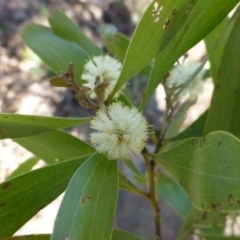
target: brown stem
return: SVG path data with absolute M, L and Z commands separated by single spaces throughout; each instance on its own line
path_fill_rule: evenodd
M 156 191 L 155 174 L 154 175 L 155 167 L 155 163 L 152 159 L 150 160 L 148 156 L 145 154 L 144 153 L 144 158 L 145 160 L 149 178 L 149 199 L 153 208 L 154 214 L 154 220 L 156 231 L 156 233 L 155 240 L 161 240 L 161 224 L 160 213 L 160 209 L 158 203 L 158 199 Z

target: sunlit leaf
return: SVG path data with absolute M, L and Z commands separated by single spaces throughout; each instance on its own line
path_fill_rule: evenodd
M 139 109 L 143 109 L 158 85 L 164 78 L 173 65 L 185 52 L 196 44 L 208 34 L 215 27 L 220 23 L 229 12 L 238 2 L 238 0 L 232 0 L 224 1 L 218 0 L 214 1 L 202 0 L 193 0 L 187 3 L 185 0 L 177 1 L 167 1 L 160 1 L 160 6 L 164 7 L 160 14 L 160 19 L 155 26 L 158 25 L 158 30 L 155 28 L 155 32 L 150 34 L 153 40 L 146 44 L 150 50 L 142 56 L 151 56 L 150 51 L 154 53 L 154 57 L 159 54 L 155 61 L 145 93 L 144 98 Z M 154 28 L 153 25 L 150 14 L 148 9 L 146 13 L 148 14 L 148 19 L 146 19 L 150 28 Z M 167 12 L 167 17 L 162 13 Z M 164 24 L 166 25 L 167 22 L 167 25 L 164 29 Z M 119 81 L 125 76 L 121 77 Z
M 216 76 L 215 88 L 214 90 L 210 108 L 209 109 L 204 132 L 204 136 L 210 132 L 218 130 L 228 131 L 236 136 L 240 137 L 240 126 L 239 122 L 240 114 L 239 108 L 240 110 L 240 62 L 239 58 L 240 54 L 240 46 L 239 42 L 240 36 L 240 13 L 237 19 L 236 18 L 235 24 L 230 34 L 222 55 L 222 60 Z
M 65 132 L 58 130 L 54 130 L 52 131 L 40 134 L 39 135 L 13 139 L 16 142 L 31 152 L 38 157 L 50 164 L 66 160 L 91 154 L 95 151 L 92 147 L 83 141 Z
M 125 231 L 119 229 L 115 229 L 114 228 L 113 233 L 111 240 L 144 240 L 140 237 Z
M 229 22 L 229 19 L 226 17 L 210 34 L 206 36 L 205 41 L 207 51 L 209 54 L 209 58 L 211 66 L 210 71 L 214 81 L 216 78 L 217 70 L 218 70 L 221 59 L 223 52 L 225 46 L 229 36 L 229 32 L 231 31 L 231 28 L 228 29 L 228 33 L 227 31 L 224 35 L 224 39 L 221 41 L 221 45 L 219 42 L 219 46 L 215 46 L 218 44 L 219 39 L 226 27 Z M 215 50 L 214 51 L 214 52 L 211 51 Z M 212 54 L 209 53 L 213 52 L 212 53 Z
M 203 40 L 205 40 L 206 48 L 208 53 L 211 66 L 210 71 L 211 69 L 211 74 L 214 81 L 216 80 L 217 76 L 217 72 L 219 68 L 220 63 L 222 59 L 223 52 L 229 38 L 230 33 L 232 30 L 235 24 L 235 22 L 240 13 L 240 9 L 238 6 L 238 8 L 230 19 L 227 17 Z
M 50 240 L 51 235 L 45 234 L 40 234 L 38 235 L 30 235 L 20 236 L 8 237 L 0 240 Z
M 19 165 L 17 169 L 8 176 L 7 179 L 10 179 L 17 176 L 27 172 L 29 171 L 36 165 L 39 160 L 39 158 L 35 157 L 33 157 L 26 160 L 26 161 Z
M 45 64 L 55 72 L 59 73 L 66 70 L 69 63 L 73 62 L 75 66 L 74 70 L 75 70 L 76 81 L 81 85 L 80 77 L 82 73 L 84 64 L 86 63 L 86 59 L 89 59 L 89 54 L 84 50 L 80 46 L 73 42 L 67 41 L 61 38 L 53 33 L 47 28 L 37 24 L 29 24 L 22 30 L 21 35 L 28 46 L 42 59 Z
M 86 123 L 90 121 L 90 118 L 73 118 L 51 117 L 38 116 L 30 115 L 14 114 L 4 113 L 0 113 L 0 139 L 7 138 L 12 138 L 25 137 L 39 134 L 51 131 L 54 129 L 60 129 L 72 126 L 74 126 Z

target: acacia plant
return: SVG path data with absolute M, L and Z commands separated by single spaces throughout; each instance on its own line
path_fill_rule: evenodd
M 35 158 L 44 160 L 48 166 L 31 171 L 32 163 L 19 167 L 18 174 L 0 184 L 0 239 L 13 239 L 12 235 L 38 212 L 66 190 L 56 218 L 52 235 L 33 235 L 26 239 L 79 240 L 100 240 L 143 239 L 140 237 L 115 228 L 113 224 L 116 208 L 119 188 L 138 194 L 150 201 L 154 213 L 155 239 L 161 239 L 161 210 L 159 206 L 159 199 L 165 201 L 184 221 L 178 236 L 178 240 L 185 239 L 190 235 L 197 235 L 205 239 L 229 239 L 224 235 L 225 217 L 236 215 L 240 209 L 240 126 L 239 122 L 240 110 L 240 12 L 237 6 L 239 0 L 177 0 L 156 0 L 151 3 L 140 20 L 131 39 L 117 32 L 102 33 L 104 47 L 109 52 L 105 52 L 86 37 L 80 28 L 61 12 L 57 11 L 49 19 L 51 29 L 37 24 L 28 24 L 20 34 L 26 43 L 56 75 L 50 81 L 53 86 L 67 88 L 75 92 L 80 105 L 95 111 L 91 118 L 67 118 L 32 116 L 4 113 L 0 113 L 0 135 L 1 139 L 10 138 L 34 154 Z M 184 131 L 180 132 L 184 114 L 190 106 L 194 104 L 202 89 L 204 78 L 211 77 L 215 87 L 209 109 Z M 149 125 L 142 112 L 159 84 L 163 84 L 166 94 L 166 108 L 161 126 Z M 128 80 L 137 81 L 136 74 L 143 75 L 148 79 L 140 105 L 136 106 L 126 91 Z M 191 48 L 201 40 L 205 40 L 207 55 L 201 62 L 188 62 L 180 58 Z M 62 129 L 89 122 L 93 130 L 89 137 L 89 144 L 73 136 Z M 141 172 L 131 159 L 135 156 L 144 159 L 146 172 Z M 129 180 L 118 167 L 120 160 L 132 172 L 133 180 Z M 203 65 L 210 61 L 210 68 L 206 70 Z M 145 184 L 146 188 L 141 188 L 138 182 Z M 149 145 L 154 146 L 154 151 L 149 151 Z

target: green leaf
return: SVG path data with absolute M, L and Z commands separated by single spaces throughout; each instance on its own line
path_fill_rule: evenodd
M 10 179 L 17 176 L 30 171 L 37 163 L 39 160 L 39 158 L 35 157 L 33 157 L 26 160 L 26 161 L 19 165 L 17 169 L 8 176 L 7 179 Z
M 170 0 L 172 1 L 161 1 L 161 4 L 158 9 L 159 11 L 163 5 L 163 9 L 161 12 L 161 17 L 159 21 L 155 22 L 158 16 L 153 17 L 152 14 L 154 7 L 155 2 L 152 2 L 144 14 L 134 33 L 127 51 L 127 53 L 123 64 L 123 68 L 118 81 L 113 91 L 113 94 L 127 81 L 149 64 L 158 54 L 164 41 L 164 36 L 165 32 L 162 28 L 172 11 L 176 1 Z
M 225 227 L 226 217 L 225 215 L 225 219 L 224 224 L 218 225 L 214 224 L 213 223 L 211 227 L 202 227 L 198 228 L 198 230 L 200 233 L 201 234 L 212 234 L 222 236 L 226 235 L 224 233 Z
M 115 229 L 114 228 L 113 233 L 111 240 L 143 240 L 143 239 L 135 235 L 125 231 L 119 229 Z M 46 234 L 42 234 L 40 235 L 30 235 L 20 236 L 10 237 L 2 239 L 0 240 L 32 240 L 30 239 L 37 240 L 50 240 L 51 236 L 51 235 Z
M 53 33 L 47 28 L 37 24 L 29 24 L 22 30 L 21 35 L 26 44 L 42 59 L 45 64 L 55 72 L 59 73 L 66 70 L 69 62 L 73 62 L 75 66 L 74 71 L 77 83 L 81 84 L 80 77 L 82 73 L 84 64 L 86 63 L 85 60 L 89 57 L 88 53 L 75 43 L 67 41 L 61 38 Z
M 230 134 L 225 132 L 217 131 L 207 135 L 204 142 L 200 139 L 191 138 L 183 141 L 174 147 L 159 154 L 153 155 L 154 160 L 159 163 L 171 173 L 182 186 L 188 195 L 194 206 L 200 210 L 212 211 L 218 207 L 222 208 L 224 212 L 233 211 L 238 211 L 240 208 L 240 194 L 239 183 L 240 185 L 239 156 L 240 140 Z
M 185 219 L 192 207 L 192 205 L 188 197 L 181 187 L 179 183 L 171 176 L 170 175 L 165 173 L 161 173 L 158 177 L 158 189 L 159 197 L 177 214 L 182 218 Z
M 30 115 L 12 114 L 4 113 L 0 113 L 0 139 L 7 138 L 12 138 L 25 137 L 35 135 L 42 133 L 51 131 L 54 129 L 59 129 L 86 123 L 90 121 L 90 118 L 71 118 L 51 117 L 47 117 Z
M 133 161 L 124 161 L 123 163 L 133 172 L 134 176 L 134 177 L 138 177 L 136 178 L 142 182 L 140 183 L 145 183 L 147 182 L 147 178 L 142 174 L 136 166 Z
M 170 123 L 166 133 L 165 135 L 165 139 L 170 139 L 175 137 L 179 132 L 184 120 L 184 116 L 185 116 L 188 109 L 193 105 L 193 101 L 189 100 L 187 100 L 183 103 L 182 103 L 174 117 Z
M 172 139 L 174 139 L 174 140 L 190 138 L 191 137 L 202 137 L 203 135 L 205 124 L 207 116 L 207 111 L 205 111 L 201 116 L 186 129 L 178 135 Z
M 208 134 L 210 132 L 218 130 L 228 131 L 236 136 L 240 137 L 240 127 L 239 123 L 240 113 L 239 108 L 240 110 L 240 64 L 239 58 L 240 54 L 240 46 L 239 42 L 240 36 L 240 13 L 231 32 L 223 53 L 222 58 L 216 79 L 216 83 L 214 91 L 205 126 L 204 135 Z
M 32 235 L 18 236 L 10 237 L 2 239 L 0 240 L 50 240 L 51 235 L 47 234 L 40 234 L 38 235 Z
M 142 196 L 146 196 L 147 194 L 140 189 L 135 186 L 131 181 L 127 179 L 125 175 L 122 174 L 124 173 L 119 172 L 119 188 L 123 189 L 124 190 L 130 191 L 134 193 L 139 194 Z
M 135 104 L 132 103 L 132 99 L 130 99 L 128 95 L 124 93 L 121 93 L 119 97 L 117 99 L 113 99 L 112 103 L 113 102 L 121 102 L 126 106 L 131 107 Z
M 95 45 L 84 33 L 77 25 L 62 12 L 60 11 L 56 11 L 49 17 L 49 22 L 54 33 L 60 37 L 64 39 L 69 41 L 74 42 L 77 44 L 87 52 L 91 55 L 100 55 L 103 51 Z
M 120 33 L 115 33 L 103 38 L 104 44 L 109 52 L 113 55 L 117 57 L 119 60 L 119 61 L 123 62 L 125 57 L 126 52 L 130 41 L 129 40 L 126 36 Z
M 226 17 L 215 29 L 208 34 L 204 40 L 209 57 L 210 65 L 211 63 L 211 69 L 210 67 L 212 77 L 215 82 L 215 80 L 217 75 L 217 71 L 219 67 L 220 62 L 222 58 L 222 53 L 223 55 L 224 48 L 228 39 L 231 28 L 228 28 L 228 32 L 224 32 L 226 33 L 223 35 L 222 35 L 229 21 L 228 17 Z M 221 36 L 225 39 L 222 39 L 221 44 L 217 42 L 219 42 Z M 214 51 L 211 55 L 211 53 L 214 49 Z
M 124 35 L 120 33 L 115 33 L 108 35 L 109 36 L 103 38 L 104 43 L 107 49 L 112 55 L 116 56 L 119 60 L 119 61 L 123 62 L 129 45 L 130 40 Z M 148 65 L 140 72 L 143 74 L 149 76 L 151 71 L 151 69 L 150 65 Z
M 111 240 L 144 240 L 140 237 L 125 231 L 119 229 L 115 229 L 114 228 L 113 233 Z
M 192 207 L 183 224 L 178 235 L 177 240 L 184 240 L 196 230 L 197 230 L 201 229 L 201 233 L 216 233 L 216 229 L 219 233 L 220 228 L 223 233 L 225 222 L 226 214 L 222 213 L 219 208 L 217 211 L 211 212 L 207 212 L 201 211 L 193 207 Z
M 55 162 L 62 161 L 91 154 L 95 151 L 92 147 L 83 141 L 65 132 L 58 130 L 54 130 L 52 131 L 40 134 L 39 135 L 13 139 L 16 142 L 28 150 L 41 159 L 45 161 L 50 164 Z
M 225 236 L 212 234 L 200 234 L 200 236 L 207 240 L 240 240 L 240 237 L 229 236 Z
M 216 210 L 218 211 L 210 212 L 202 212 L 204 213 L 202 218 L 201 221 L 198 221 L 194 224 L 196 229 L 202 229 L 203 232 L 211 233 L 215 233 L 213 232 L 216 231 L 215 226 L 222 226 L 222 233 L 224 232 L 224 228 L 226 221 L 227 214 L 221 212 L 220 208 Z
M 0 233 L 0 238 L 11 236 L 13 234 L 39 211 L 50 203 L 64 191 L 71 177 L 76 170 L 88 157 L 83 157 L 55 164 L 35 170 L 3 182 L 0 186 L 0 220 L 1 224 Z
M 196 209 L 197 208 L 192 207 L 183 224 L 177 237 L 177 240 L 183 240 L 187 239 L 188 236 L 191 235 L 194 230 L 194 223 L 202 219 L 204 213 L 203 212 Z
M 105 157 L 96 153 L 89 158 L 75 173 L 68 186 L 57 215 L 51 240 L 56 240 L 63 239 L 67 237 L 70 239 L 95 239 L 104 240 L 111 239 L 112 231 L 112 224 L 115 214 L 117 200 L 118 186 L 117 161 L 110 161 Z
M 211 66 L 210 70 L 214 81 L 216 80 L 217 76 L 217 74 L 224 50 L 225 47 L 229 38 L 230 32 L 231 32 L 233 27 L 234 27 L 235 21 L 240 11 L 239 6 L 238 8 L 230 19 L 227 17 L 205 38 L 205 43 L 209 58 Z
M 196 44 L 208 34 L 215 27 L 220 23 L 229 12 L 238 2 L 238 0 L 228 0 L 223 2 L 220 0 L 213 1 L 203 0 L 192 0 L 186 4 L 186 0 L 176 1 L 161 1 L 160 5 L 164 7 L 160 14 L 160 20 L 154 25 L 149 12 L 152 8 L 152 4 L 147 11 L 148 16 L 144 18 L 148 28 L 154 29 L 155 34 L 150 35 L 153 40 L 146 43 L 145 49 L 149 49 L 147 53 L 143 54 L 144 58 L 150 52 L 155 54 L 151 57 L 155 57 L 159 54 L 155 61 L 145 93 L 144 98 L 139 109 L 143 109 L 155 90 L 157 86 L 167 74 L 170 69 L 173 65 L 185 52 Z M 169 24 L 163 30 L 164 22 Z M 142 51 L 137 51 L 142 54 Z M 123 79 L 124 75 L 119 81 Z M 145 41 L 141 41 L 142 44 Z M 165 14 L 166 11 L 167 17 Z

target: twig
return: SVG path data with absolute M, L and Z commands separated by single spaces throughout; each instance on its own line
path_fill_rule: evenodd
M 149 159 L 149 157 L 146 153 L 144 154 L 143 154 L 146 165 L 149 178 L 149 195 L 148 197 L 150 201 L 154 211 L 154 220 L 156 231 L 156 233 L 155 240 L 161 240 L 161 224 L 160 213 L 160 209 L 158 203 L 158 199 L 156 191 L 155 176 L 154 172 L 155 170 L 155 162 L 151 159 Z

